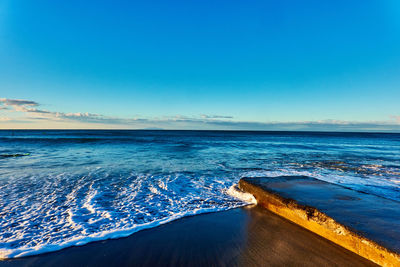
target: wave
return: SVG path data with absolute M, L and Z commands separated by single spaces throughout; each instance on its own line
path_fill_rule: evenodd
M 73 174 L 65 173 L 49 175 L 12 177 L 8 180 L 0 180 L 0 203 L 2 207 L 0 214 L 0 258 L 12 258 L 33 255 L 59 250 L 66 247 L 83 245 L 95 241 L 128 236 L 140 230 L 154 227 L 184 217 L 209 212 L 215 212 L 243 206 L 248 204 L 250 198 L 243 198 L 246 194 L 237 193 L 229 195 L 229 186 L 233 183 L 232 178 L 209 177 L 187 172 L 167 175 L 137 175 L 133 173 L 124 173 L 120 170 L 115 173 L 100 168 L 95 168 L 87 174 Z M 11 181 L 14 186 L 9 186 Z
M 236 185 L 232 185 L 227 191 L 227 194 L 231 195 L 231 196 L 241 200 L 246 203 L 251 204 L 257 204 L 257 201 L 253 195 L 249 193 L 247 193 L 243 191 L 235 184 Z
M 28 156 L 31 154 L 29 153 L 16 153 L 12 154 L 0 154 L 0 158 L 6 158 L 19 157 Z

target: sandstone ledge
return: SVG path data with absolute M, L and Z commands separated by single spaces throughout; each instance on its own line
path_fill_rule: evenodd
M 304 176 L 283 176 L 272 178 L 268 177 L 248 178 L 242 178 L 239 183 L 239 188 L 244 191 L 253 194 L 259 205 L 343 247 L 382 266 L 400 266 L 400 236 L 398 229 L 400 229 L 400 203 L 359 192 Z

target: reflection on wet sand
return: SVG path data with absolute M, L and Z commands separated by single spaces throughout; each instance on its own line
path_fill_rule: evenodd
M 257 206 L 234 209 L 222 212 L 205 214 L 181 219 L 161 226 L 136 233 L 127 238 L 91 243 L 85 246 L 68 248 L 57 252 L 0 262 L 0 266 L 145 266 L 264 266 L 277 265 L 338 266 L 373 266 L 374 264 L 292 223 Z
M 278 266 L 332 266 L 336 265 L 341 266 L 345 266 L 374 265 L 374 264 L 338 246 L 327 240 L 320 237 L 315 234 L 296 225 L 260 207 L 256 207 L 249 210 L 245 210 L 248 216 L 246 245 L 242 250 L 239 261 L 240 265 L 247 266 L 261 265 Z

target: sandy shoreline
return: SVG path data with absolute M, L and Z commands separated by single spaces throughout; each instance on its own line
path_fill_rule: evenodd
M 177 220 L 158 227 L 138 232 L 126 238 L 91 243 L 80 247 L 73 247 L 51 253 L 16 259 L 1 261 L 0 266 L 145 266 L 250 266 L 259 265 L 336 266 L 373 266 L 374 264 L 349 251 L 338 246 L 262 208 L 257 206 L 251 207 L 239 208 L 221 212 L 198 215 Z

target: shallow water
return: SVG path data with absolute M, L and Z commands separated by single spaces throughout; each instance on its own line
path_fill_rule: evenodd
M 231 188 L 243 176 L 306 175 L 400 202 L 400 134 L 261 132 L 164 131 L 0 131 L 0 257 L 9 258 L 36 254 L 60 249 L 67 246 L 84 244 L 91 241 L 126 236 L 142 229 L 152 227 L 184 216 L 213 211 L 219 211 L 246 205 Z

